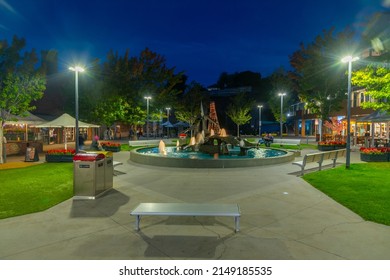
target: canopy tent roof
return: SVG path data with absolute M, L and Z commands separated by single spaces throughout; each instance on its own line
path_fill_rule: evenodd
M 11 119 L 15 119 L 14 120 L 10 120 L 5 122 L 5 124 L 27 124 L 32 126 L 41 124 L 45 122 L 45 120 L 37 116 L 36 116 L 29 112 L 26 112 L 26 116 L 21 116 L 11 115 Z
M 42 127 L 40 128 L 49 127 L 75 127 L 75 118 L 66 113 L 64 113 L 64 114 L 57 118 L 51 121 L 40 124 L 35 127 Z M 95 128 L 100 127 L 99 125 L 91 124 L 80 121 L 77 123 L 79 123 L 78 126 L 82 128 Z

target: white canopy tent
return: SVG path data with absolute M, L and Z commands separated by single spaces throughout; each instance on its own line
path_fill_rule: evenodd
M 35 127 L 42 127 L 40 128 L 47 127 L 64 127 L 71 128 L 75 127 L 75 118 L 66 113 L 64 113 L 64 114 L 57 118 L 51 121 L 40 124 Z M 92 127 L 96 128 L 100 127 L 99 125 L 91 124 L 80 121 L 79 122 L 79 127 L 91 128 Z
M 76 120 L 73 117 L 66 113 L 64 113 L 64 114 L 57 118 L 51 121 L 43 123 L 39 125 L 36 125 L 36 127 L 43 128 L 74 128 Z M 80 121 L 79 120 L 78 125 L 81 128 L 96 128 L 100 127 L 99 125 L 91 124 Z M 66 137 L 64 134 L 65 145 L 65 149 L 67 149 L 67 146 Z M 64 132 L 65 134 L 65 129 Z

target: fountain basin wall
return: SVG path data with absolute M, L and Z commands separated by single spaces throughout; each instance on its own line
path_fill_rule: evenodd
M 294 160 L 295 156 L 293 152 L 288 152 L 284 155 L 279 156 L 275 157 L 261 158 L 246 158 L 224 159 L 219 158 L 217 159 L 208 159 L 176 158 L 161 156 L 152 156 L 145 154 L 137 153 L 137 149 L 130 151 L 130 161 L 141 164 L 165 167 L 192 168 L 224 168 L 247 167 L 253 167 L 258 166 L 271 165 L 283 163 L 290 162 Z

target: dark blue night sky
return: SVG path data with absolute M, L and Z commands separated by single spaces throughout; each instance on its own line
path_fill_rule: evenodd
M 321 1 L 305 0 L 274 0 L 270 1 L 256 0 L 117 0 L 106 1 L 68 0 L 0 0 L 0 39 L 10 40 L 14 34 L 27 39 L 28 49 L 34 48 L 40 50 L 54 49 L 59 51 L 60 67 L 66 69 L 68 65 L 80 62 L 85 65 L 93 58 L 105 59 L 110 48 L 122 55 L 127 48 L 132 56 L 137 56 L 141 50 L 147 47 L 153 51 L 165 56 L 168 66 L 176 66 L 176 72 L 185 71 L 190 81 L 195 80 L 206 86 L 216 82 L 221 72 L 233 73 L 240 71 L 250 70 L 267 76 L 280 66 L 289 67 L 288 56 L 298 49 L 300 42 L 309 43 L 325 29 L 329 30 L 334 25 L 339 32 L 349 26 L 360 32 L 363 24 L 374 12 L 390 9 L 390 0 L 325 0 Z

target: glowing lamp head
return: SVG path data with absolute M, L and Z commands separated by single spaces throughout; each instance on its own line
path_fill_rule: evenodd
M 69 67 L 69 70 L 76 72 L 83 72 L 86 70 L 84 68 L 79 66 L 74 66 L 76 67 Z

